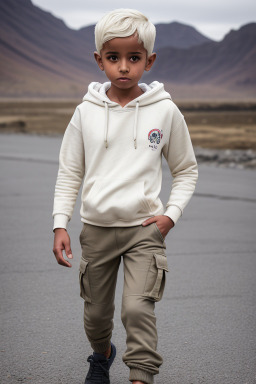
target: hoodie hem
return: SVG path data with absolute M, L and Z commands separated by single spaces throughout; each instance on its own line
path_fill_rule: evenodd
M 102 220 L 99 222 L 89 220 L 82 217 L 81 220 L 83 223 L 103 227 L 125 227 L 136 226 L 141 225 L 144 221 L 148 220 L 148 219 L 158 215 L 162 215 L 163 213 L 161 210 L 159 213 L 151 214 L 147 214 L 149 215 L 135 220 L 129 221 L 122 221 L 121 219 L 111 222 L 106 222 L 106 223 Z

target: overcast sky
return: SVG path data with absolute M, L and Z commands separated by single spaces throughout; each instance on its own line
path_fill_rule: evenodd
M 241 1 L 235 0 L 156 0 L 151 2 L 150 0 L 131 0 L 128 2 L 122 2 L 114 0 L 32 0 L 33 3 L 43 9 L 49 11 L 59 18 L 63 19 L 68 26 L 75 29 L 88 25 L 95 24 L 100 17 L 105 13 L 116 8 L 132 8 L 137 9 L 149 17 L 153 23 L 177 21 L 196 27 L 203 34 L 215 40 L 221 40 L 226 33 L 231 29 L 237 29 L 242 25 L 256 20 L 256 0 L 245 0 Z

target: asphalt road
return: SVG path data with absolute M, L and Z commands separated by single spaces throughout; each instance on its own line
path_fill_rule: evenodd
M 156 379 L 155 384 L 252 384 L 256 382 L 256 229 L 256 172 L 251 170 L 228 169 L 200 165 L 199 170 L 199 179 L 195 193 L 179 222 L 166 238 L 169 272 L 163 299 L 156 306 L 158 334 L 158 350 L 165 360 Z M 1 264 L 1 360 L 0 377 L 1 383 L 11 383 L 82 384 L 88 368 L 87 358 L 92 351 L 83 331 L 83 302 L 79 295 L 78 270 L 80 255 L 79 235 L 81 228 L 78 200 L 69 230 L 71 236 L 74 259 L 72 268 L 68 269 L 58 266 L 52 253 L 53 236 L 51 215 L 54 189 L 58 165 L 58 155 L 61 139 L 14 134 L 10 135 L 0 135 L 0 192 L 1 218 L 0 222 Z M 123 278 L 121 262 L 117 286 L 113 341 L 117 347 L 117 356 L 111 370 L 111 384 L 128 384 L 128 369 L 120 359 L 125 349 L 126 336 L 120 317 Z M 171 179 L 169 170 L 164 163 L 162 198 L 166 203 L 170 189 Z

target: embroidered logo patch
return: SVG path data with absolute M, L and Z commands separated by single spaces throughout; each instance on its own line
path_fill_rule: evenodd
M 158 129 L 152 129 L 148 134 L 148 140 L 150 141 L 149 148 L 151 148 L 153 150 L 157 150 L 158 146 L 157 144 L 159 144 L 163 136 L 163 132 Z

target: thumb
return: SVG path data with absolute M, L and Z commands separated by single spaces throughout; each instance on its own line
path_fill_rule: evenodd
M 155 216 L 152 217 L 146 220 L 142 223 L 142 226 L 146 226 L 152 223 L 157 221 Z
M 72 252 L 70 245 L 71 244 L 65 244 L 65 250 L 66 256 L 70 259 L 74 258 L 73 257 Z

